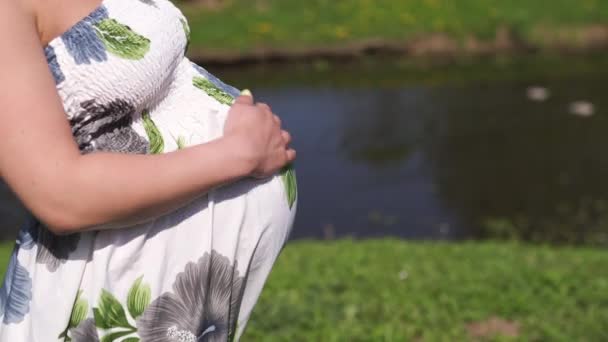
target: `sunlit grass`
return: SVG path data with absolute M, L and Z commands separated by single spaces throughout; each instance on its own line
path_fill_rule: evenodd
M 289 244 L 279 259 L 252 317 L 251 323 L 243 339 L 249 341 L 465 341 L 470 339 L 467 324 L 497 317 L 520 325 L 517 340 L 558 341 L 608 341 L 608 331 L 604 328 L 608 318 L 608 251 L 585 248 L 557 248 L 504 243 L 428 243 L 393 240 L 347 241 L 334 242 L 298 242 Z
M 12 252 L 14 245 L 13 243 L 4 243 L 0 244 L 0 274 L 4 275 L 5 272 L 8 265 L 8 261 Z
M 224 1 L 226 5 L 218 9 L 208 9 L 197 5 L 195 0 L 190 6 L 185 2 L 178 2 L 189 19 L 192 35 L 192 48 L 217 50 L 246 51 L 257 46 L 290 48 L 288 47 L 324 46 L 376 38 L 401 41 L 426 33 L 439 32 L 460 38 L 472 35 L 482 39 L 493 38 L 498 27 L 508 27 L 529 40 L 540 39 L 535 32 L 539 27 L 549 32 L 556 28 L 575 28 L 587 25 L 608 23 L 608 2 L 600 0 L 586 0 L 582 1 L 564 0 L 551 1 L 550 5 L 545 1 L 513 0 L 509 1 L 497 0 L 406 0 L 402 1 L 386 0 L 351 0 L 337 1 L 315 0 L 304 1 L 284 0 L 234 0 Z

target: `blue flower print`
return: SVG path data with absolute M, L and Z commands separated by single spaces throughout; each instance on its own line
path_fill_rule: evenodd
M 76 64 L 90 64 L 91 60 L 99 62 L 107 60 L 107 54 L 104 44 L 95 31 L 94 24 L 108 17 L 108 11 L 104 5 L 100 5 L 95 10 L 82 20 L 77 23 L 62 35 L 61 38 L 65 45 L 66 49 L 74 59 Z
M 106 6 L 102 4 L 92 12 L 86 17 L 82 20 L 91 24 L 94 24 L 104 19 L 108 18 L 109 15 Z
M 19 264 L 17 257 L 20 246 L 17 246 L 11 257 L 7 272 L 6 273 L 3 285 L 0 289 L 0 317 L 3 317 L 3 324 L 17 323 L 21 322 L 30 309 L 30 304 L 32 297 L 32 280 L 29 273 L 26 268 Z
M 56 85 L 57 85 L 64 81 L 65 77 L 61 69 L 59 64 L 53 46 L 47 46 L 44 50 L 48 65 L 54 78 Z

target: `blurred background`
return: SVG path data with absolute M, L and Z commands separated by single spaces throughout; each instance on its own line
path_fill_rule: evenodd
M 267 285 L 243 341 L 465 341 L 469 340 L 608 341 L 608 158 L 608 0 L 457 0 L 183 0 L 175 2 L 188 17 L 192 36 L 187 55 L 226 82 L 252 91 L 258 101 L 268 102 L 294 136 L 299 197 L 298 213 L 290 244 L 285 249 Z M 6 241 L 13 241 L 23 216 L 23 208 L 5 186 L 0 184 L 0 235 Z

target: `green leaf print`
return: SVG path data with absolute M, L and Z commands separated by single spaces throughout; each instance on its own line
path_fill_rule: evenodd
M 182 25 L 188 44 L 190 41 L 190 29 L 188 24 L 186 20 L 182 18 L 180 18 L 180 21 Z
M 205 78 L 198 76 L 193 76 L 193 85 L 198 88 L 206 92 L 207 94 L 215 99 L 219 102 L 223 104 L 230 105 L 233 103 L 234 99 L 231 95 L 223 91 Z
M 177 140 L 174 136 L 173 139 L 177 145 L 177 149 L 180 150 L 186 148 L 186 138 L 182 135 L 178 135 L 177 138 Z
M 180 150 L 186 147 L 186 141 L 184 137 L 180 135 L 177 139 L 176 141 L 178 149 L 180 149 Z
M 284 184 L 285 189 L 287 197 L 288 204 L 291 210 L 296 200 L 297 196 L 297 181 L 295 171 L 292 164 L 285 166 L 281 171 L 281 177 Z
M 109 292 L 103 289 L 99 301 L 99 307 L 93 309 L 95 323 L 98 328 L 107 329 L 118 327 L 133 328 L 128 322 L 124 309 L 118 300 Z
M 130 337 L 125 339 L 121 342 L 140 342 L 140 339 L 136 337 Z
M 65 342 L 70 342 L 71 338 L 68 334 L 69 330 L 76 327 L 87 317 L 88 311 L 88 303 L 85 299 L 81 298 L 83 290 L 79 290 L 75 301 L 72 310 L 71 314 L 70 319 L 67 326 L 63 332 L 58 336 L 58 339 L 61 339 Z
M 154 122 L 151 118 L 147 110 L 142 112 L 143 125 L 149 140 L 150 144 L 150 153 L 154 154 L 158 154 L 163 153 L 164 149 L 164 141 L 162 135 L 160 131 Z
M 70 319 L 69 328 L 78 326 L 86 317 L 88 312 L 88 302 L 84 299 L 80 298 L 83 291 L 79 289 L 75 303 L 73 307 Z
M 134 331 L 129 330 L 131 331 L 119 331 L 104 335 L 100 342 L 111 342 L 118 341 L 120 338 L 133 333 Z M 122 340 L 123 342 L 127 340 Z
M 186 38 L 186 44 L 184 50 L 184 56 L 188 50 L 190 43 L 190 29 L 188 24 L 186 20 L 182 18 L 180 18 L 180 23 L 181 21 L 182 25 Z
M 111 17 L 100 21 L 94 24 L 97 36 L 102 40 L 107 50 L 111 53 L 121 58 L 137 60 L 143 58 L 150 48 L 150 40 L 147 38 L 135 32 L 128 26 L 120 23 Z
M 150 303 L 151 291 L 149 285 L 142 283 L 143 276 L 140 276 L 132 286 L 128 293 L 127 300 L 127 307 L 131 316 L 134 318 L 138 318 L 144 311 Z

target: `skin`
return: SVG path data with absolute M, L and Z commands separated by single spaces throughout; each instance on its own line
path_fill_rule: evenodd
M 94 229 L 117 229 L 154 218 L 186 204 L 216 187 L 248 177 L 262 178 L 270 176 L 295 159 L 295 151 L 289 147 L 291 135 L 281 128 L 281 122 L 268 105 L 254 102 L 253 96 L 240 96 L 230 109 L 222 137 L 207 143 L 160 155 L 132 155 L 113 153 L 96 153 L 81 155 L 72 136 L 69 124 L 43 52 L 43 46 L 92 10 L 98 3 L 72 1 L 0 0 L 0 109 L 0 175 L 28 209 L 54 233 L 65 234 Z M 62 17 L 50 17 L 54 13 L 61 13 Z M 58 6 L 49 12 L 49 6 Z

